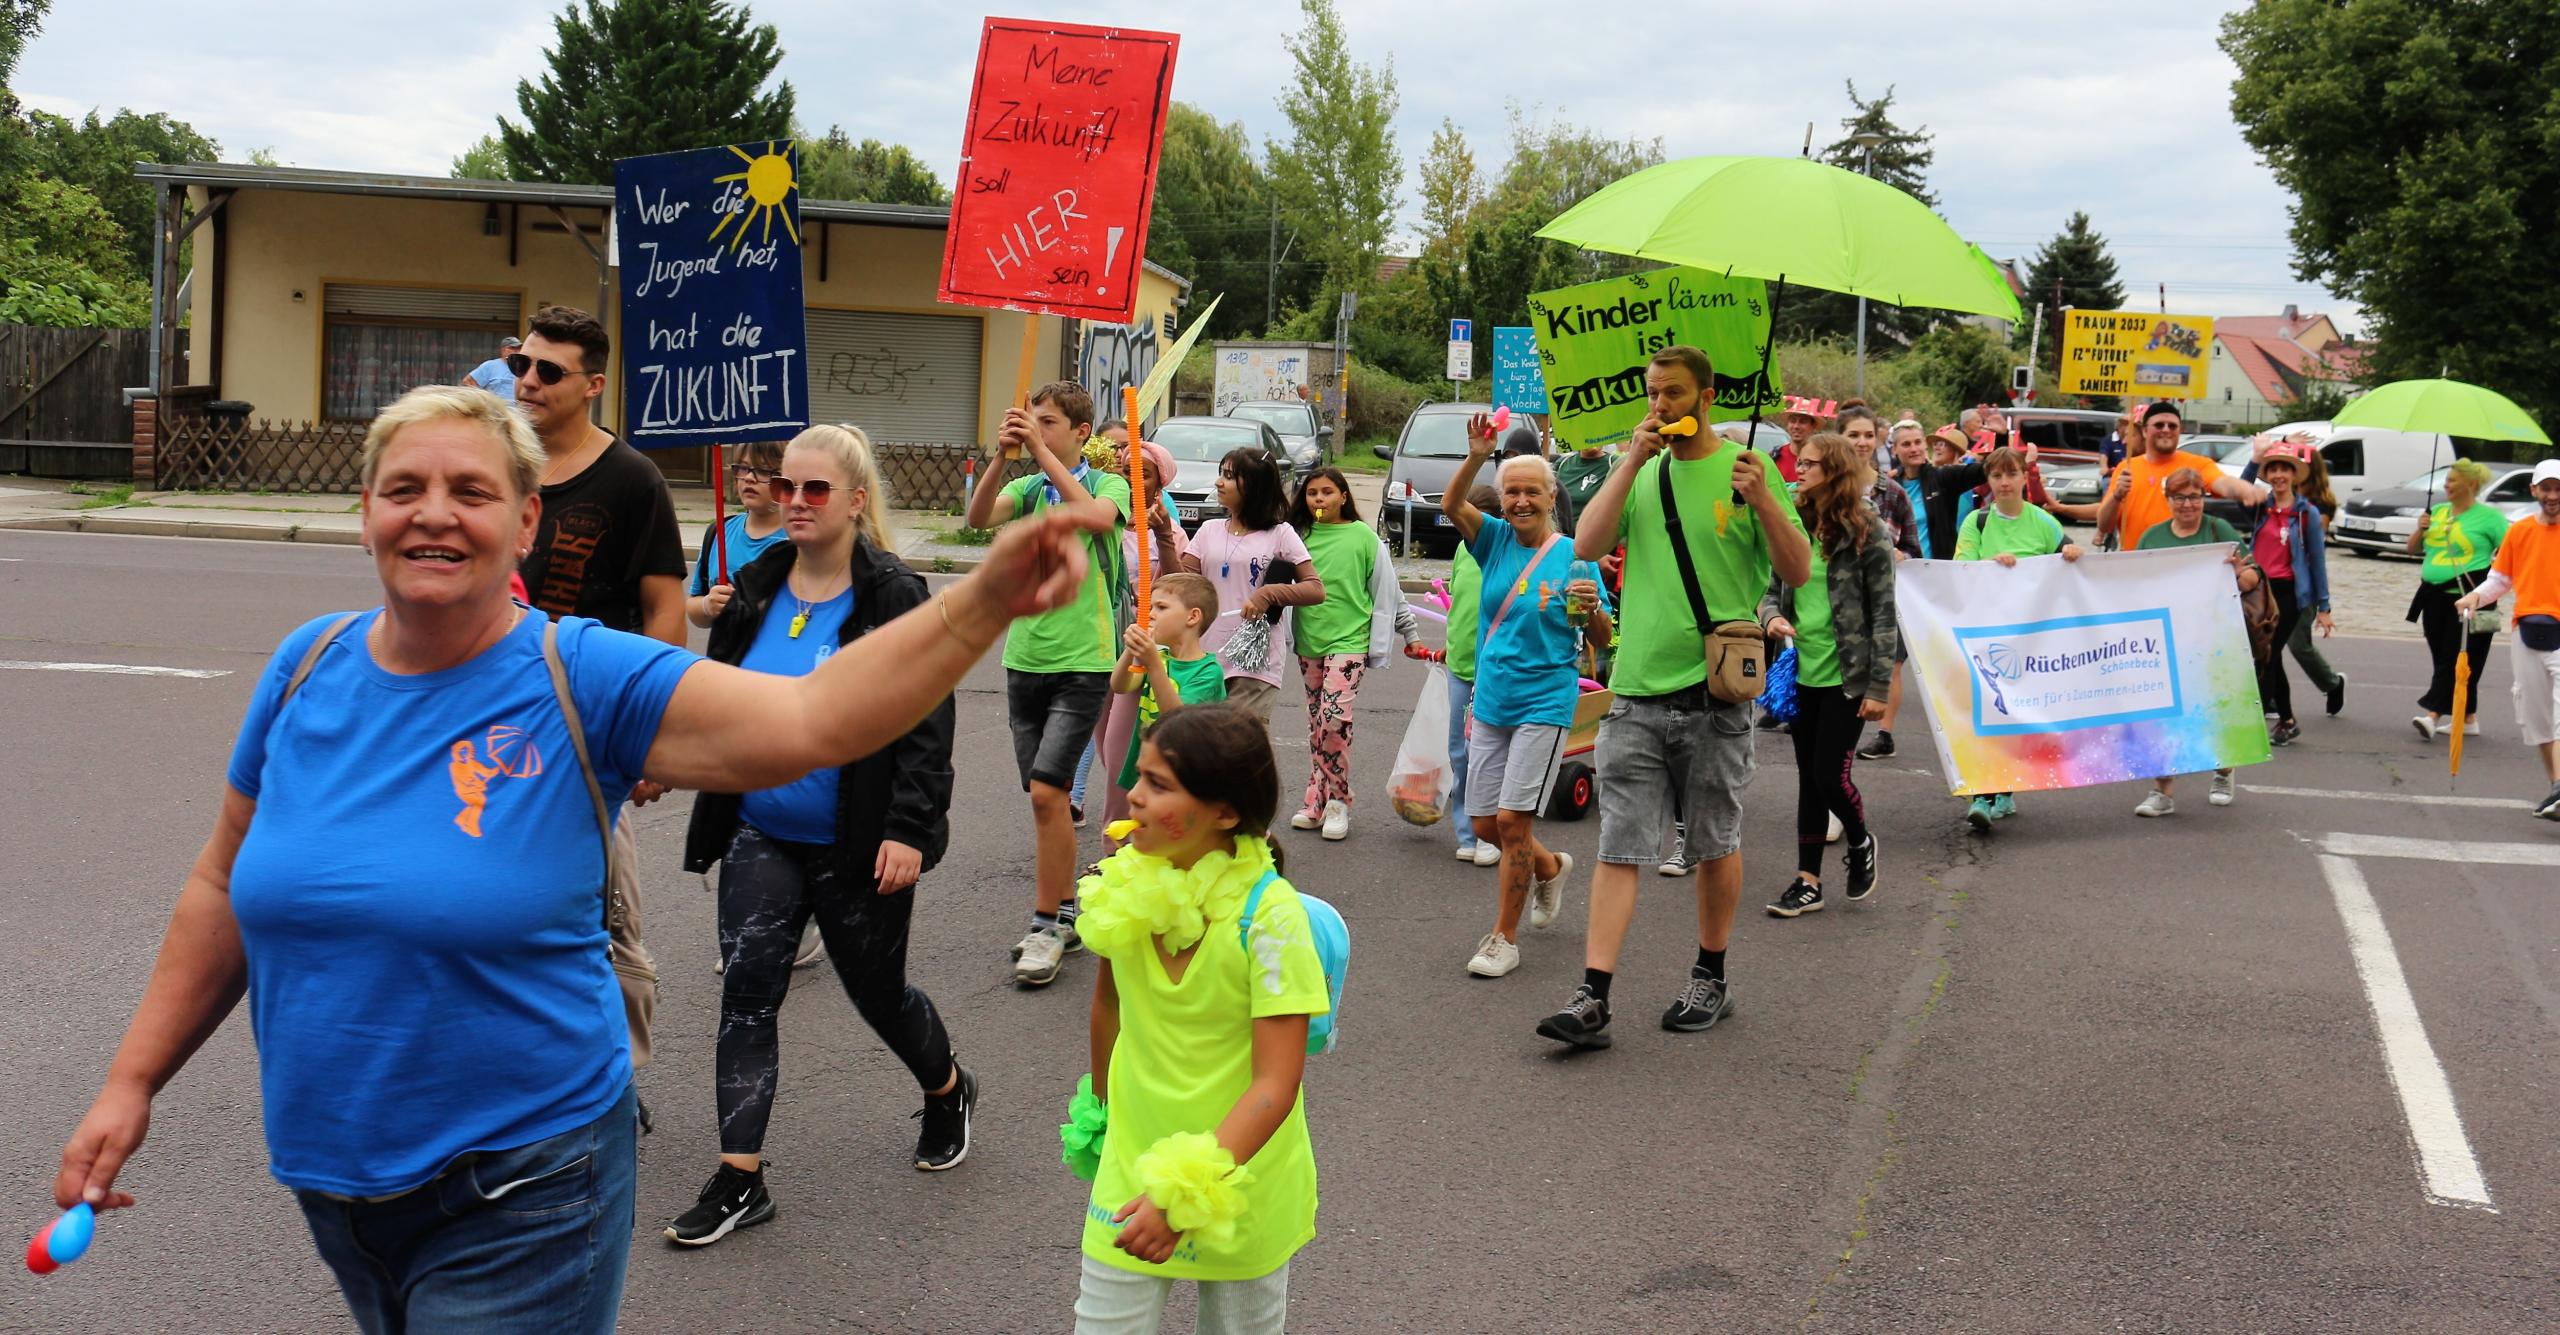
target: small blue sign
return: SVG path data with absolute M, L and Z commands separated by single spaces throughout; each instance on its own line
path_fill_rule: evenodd
M 1497 326 L 1493 330 L 1492 402 L 1498 407 L 1507 407 L 1516 412 L 1542 415 L 1549 412 L 1549 402 L 1533 328 L 1528 326 L 1510 327 Z
M 615 165 L 614 248 L 619 270 L 625 440 L 642 449 L 790 439 L 810 424 L 796 146 L 788 141 L 769 141 L 618 160 Z
M 1472 342 L 1472 320 L 1452 318 L 1449 323 L 1449 342 Z

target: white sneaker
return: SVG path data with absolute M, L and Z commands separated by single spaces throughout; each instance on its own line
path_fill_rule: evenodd
M 1529 922 L 1533 928 L 1544 929 L 1554 922 L 1560 911 L 1564 886 L 1574 867 L 1574 860 L 1570 854 L 1558 852 L 1558 870 L 1552 878 L 1533 879 L 1529 909 Z
M 2140 817 L 2162 817 L 2174 814 L 2175 804 L 2168 793 L 2154 789 L 2141 801 L 2134 813 Z
M 1466 966 L 1467 973 L 1484 978 L 1497 978 L 1507 975 L 1518 967 L 1520 956 L 1518 946 L 1497 933 L 1488 933 L 1481 941 L 1477 950 Z
M 1058 976 L 1066 949 L 1064 933 L 1052 929 L 1040 928 L 1028 933 L 1014 948 L 1014 980 L 1020 985 L 1037 987 L 1049 984 Z
M 2413 717 L 2411 721 L 2413 729 L 2425 740 L 2431 741 L 2437 738 L 2439 729 L 2435 719 L 2425 714 L 2420 714 Z
M 1290 822 L 1291 828 L 1299 830 L 1313 830 L 1319 827 L 1319 818 L 1317 814 L 1309 810 L 1302 809 L 1292 815 Z
M 1501 859 L 1501 850 L 1498 844 L 1485 841 L 1479 841 L 1472 853 L 1472 861 L 1479 867 L 1497 866 Z
M 1347 805 L 1338 801 L 1330 801 L 1325 805 L 1321 826 L 1321 837 L 1329 841 L 1340 841 L 1346 838 L 1349 831 L 1349 815 Z
M 1474 863 L 1477 859 L 1481 844 L 1456 847 L 1454 851 L 1455 859 L 1462 862 Z
M 1827 824 L 1826 843 L 1837 843 L 1843 838 L 1844 830 L 1842 823 L 1836 814 L 1827 813 Z
M 2232 805 L 2235 799 L 2234 774 L 2228 770 L 2217 770 L 2212 778 L 2208 800 L 2211 805 L 2219 807 Z
M 2478 716 L 2475 714 L 2465 722 L 2464 735 L 2468 737 L 2476 737 L 2481 735 L 2481 729 Z

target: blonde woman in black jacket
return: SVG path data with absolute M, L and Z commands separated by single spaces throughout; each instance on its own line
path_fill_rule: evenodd
M 906 949 L 917 880 L 945 851 L 952 778 L 953 702 L 948 698 L 890 747 L 850 765 L 761 792 L 700 795 L 687 834 L 686 867 L 696 872 L 720 861 L 719 938 L 726 965 L 716 1060 L 721 1162 L 695 1205 L 664 1229 L 672 1242 L 698 1247 L 775 1216 L 760 1157 L 778 1077 L 778 1018 L 803 928 L 814 917 L 838 975 L 858 1012 L 915 1076 L 925 1097 L 915 1167 L 932 1172 L 956 1166 L 967 1154 L 977 1083 L 954 1059 L 942 1021 L 929 999 L 906 980 Z M 925 582 L 895 556 L 885 529 L 885 501 L 868 440 L 854 427 L 817 425 L 793 439 L 771 484 L 790 539 L 739 570 L 710 627 L 709 658 L 776 675 L 805 675 L 841 648 L 927 600 Z
M 1796 641 L 1798 714 L 1792 730 L 1798 770 L 1798 872 L 1766 911 L 1787 919 L 1823 908 L 1820 880 L 1828 818 L 1836 816 L 1843 829 L 1847 899 L 1867 899 L 1877 883 L 1877 847 L 1864 821 L 1862 799 L 1851 776 L 1856 743 L 1866 721 L 1883 718 L 1900 638 L 1894 602 L 1894 537 L 1866 500 L 1874 475 L 1864 452 L 1836 433 L 1821 433 L 1799 447 L 1796 503 L 1813 550 L 1813 573 L 1799 589 L 1774 578 L 1760 605 L 1759 618 L 1768 633 Z

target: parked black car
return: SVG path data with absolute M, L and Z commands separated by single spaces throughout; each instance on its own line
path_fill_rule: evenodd
M 1398 552 L 1419 549 L 1436 558 L 1452 556 L 1460 539 L 1442 509 L 1443 491 L 1467 453 L 1466 425 L 1471 415 L 1486 411 L 1485 405 L 1474 403 L 1430 403 L 1419 406 L 1407 420 L 1395 445 L 1374 447 L 1379 456 L 1391 460 L 1378 529 Z M 1408 542 L 1408 517 L 1412 531 Z
M 1294 485 L 1298 475 L 1278 433 L 1266 422 L 1242 417 L 1178 416 L 1164 420 L 1146 439 L 1168 451 L 1179 464 L 1173 484 L 1165 490 L 1167 501 L 1176 507 L 1175 520 L 1188 531 L 1196 531 L 1203 519 L 1224 518 L 1226 511 L 1216 495 L 1217 463 L 1235 449 L 1259 446 L 1269 453 L 1283 475 L 1284 484 Z
M 1293 467 L 1301 477 L 1322 464 L 1322 426 L 1319 416 L 1310 404 L 1292 399 L 1237 402 L 1226 415 L 1230 417 L 1256 420 L 1271 426 L 1280 437 Z

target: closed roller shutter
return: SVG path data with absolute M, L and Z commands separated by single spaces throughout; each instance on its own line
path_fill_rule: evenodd
M 812 310 L 806 313 L 812 421 L 857 424 L 875 441 L 978 444 L 983 321 L 980 317 Z
M 358 318 L 426 320 L 430 321 L 488 323 L 512 331 L 520 316 L 520 298 L 513 292 L 474 292 L 330 283 L 324 291 L 324 309 L 328 315 Z

